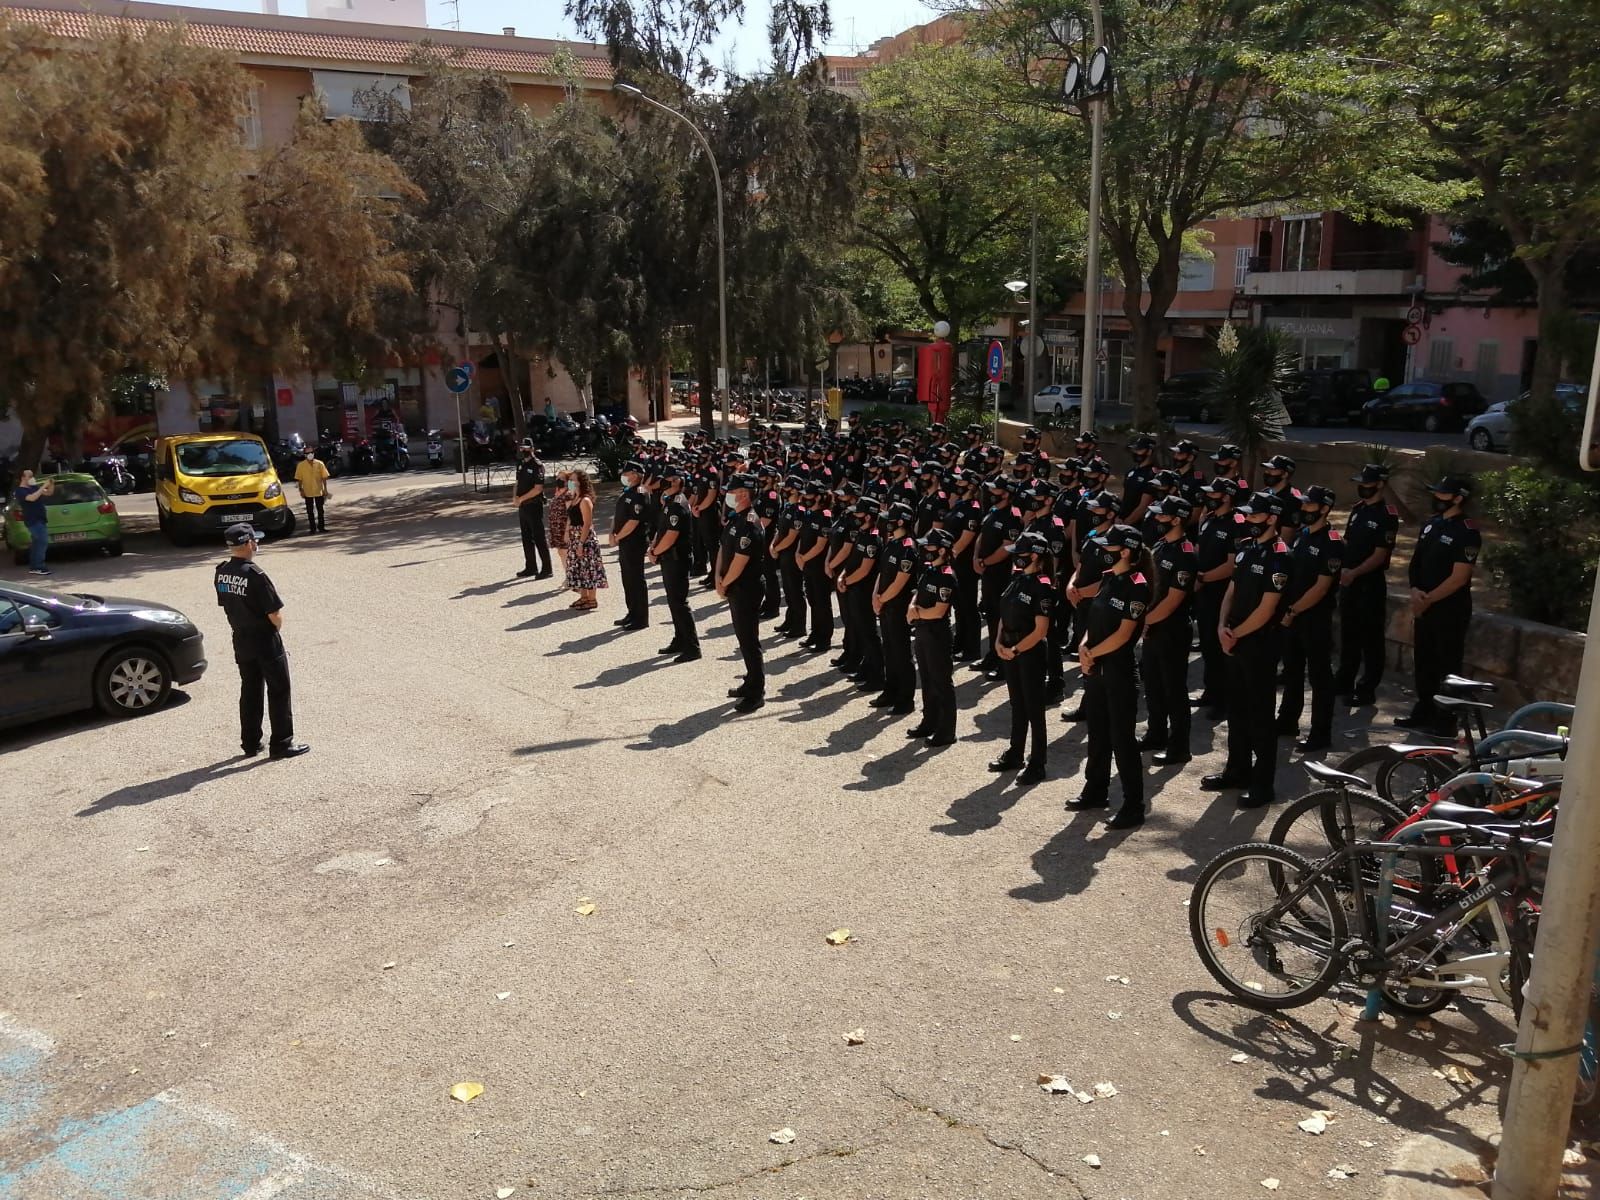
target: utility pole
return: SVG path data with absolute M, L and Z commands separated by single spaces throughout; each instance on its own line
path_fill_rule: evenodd
M 1033 419 L 1033 398 L 1036 392 L 1036 364 L 1039 342 L 1040 310 L 1037 275 L 1038 267 L 1038 219 L 1037 202 L 1035 202 L 1031 216 L 1030 242 L 1029 299 L 1029 336 L 1023 343 L 1025 357 L 1025 375 L 1026 411 L 1030 424 Z
M 1532 966 L 1515 1045 L 1502 1143 L 1493 1183 L 1493 1200 L 1547 1200 L 1557 1194 L 1578 1069 L 1578 1055 L 1590 1013 L 1597 950 L 1600 946 L 1600 875 L 1593 866 L 1600 857 L 1600 654 L 1600 583 L 1597 579 L 1572 726 L 1561 799 Z M 1596 406 L 1600 399 L 1600 341 L 1597 334 L 1597 354 L 1592 368 L 1579 462 L 1587 471 L 1600 468 L 1591 450 L 1596 433 Z
M 1085 317 L 1080 430 L 1087 433 L 1093 430 L 1098 368 L 1100 303 L 1101 298 L 1099 257 L 1104 115 L 1108 96 L 1103 94 L 1086 99 L 1091 106 L 1091 163 L 1085 291 Z M 1103 17 L 1100 0 L 1092 0 L 1091 9 L 1093 37 L 1096 48 L 1104 45 Z

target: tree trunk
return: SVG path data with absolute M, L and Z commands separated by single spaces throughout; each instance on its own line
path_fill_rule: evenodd
M 510 339 L 501 331 L 497 330 L 491 334 L 512 409 L 513 425 L 516 439 L 520 443 L 527 433 L 524 415 L 526 399 L 523 383 L 516 360 L 510 346 Z
M 699 382 L 699 412 L 701 429 L 709 437 L 714 435 L 714 422 L 713 417 L 718 401 L 714 385 L 715 377 L 715 357 L 708 340 L 701 338 L 696 348 L 696 375 Z
M 1160 382 L 1158 332 L 1164 321 L 1141 313 L 1130 315 L 1130 327 L 1134 351 L 1133 362 L 1133 427 L 1140 430 L 1155 430 L 1161 423 L 1156 399 Z
M 16 460 L 13 466 L 13 478 L 19 477 L 22 470 L 27 469 L 39 473 L 42 459 L 48 436 L 48 428 L 33 426 L 24 420 L 22 434 Z
M 1535 404 L 1542 407 L 1553 403 L 1556 385 L 1559 381 L 1563 365 L 1560 360 L 1561 331 L 1560 322 L 1566 310 L 1565 277 L 1566 261 L 1556 263 L 1544 262 L 1537 264 L 1525 262 L 1536 283 L 1538 342 L 1530 388 L 1531 398 Z

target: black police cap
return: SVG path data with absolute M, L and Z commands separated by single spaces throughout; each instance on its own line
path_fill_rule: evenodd
M 892 503 L 887 510 L 887 515 L 892 519 L 909 522 L 915 519 L 915 510 L 908 504 L 903 501 Z
M 1470 496 L 1475 488 L 1471 477 L 1453 475 L 1449 475 L 1432 484 L 1426 485 L 1426 491 L 1437 494 L 1447 494 L 1464 498 Z
M 1351 481 L 1363 484 L 1376 484 L 1385 482 L 1389 477 L 1390 473 L 1389 468 L 1381 464 L 1365 464 L 1357 474 L 1351 477 Z
M 1015 542 L 1005 547 L 1006 552 L 1013 555 L 1028 554 L 1044 554 L 1049 552 L 1049 543 L 1043 535 L 1035 532 L 1025 531 L 1018 536 Z
M 1238 511 L 1245 515 L 1265 514 L 1282 518 L 1286 507 L 1281 499 L 1274 492 L 1255 492 L 1238 506 Z
M 924 547 L 935 547 L 950 550 L 954 545 L 954 538 L 950 531 L 942 529 L 932 529 L 918 541 L 918 545 Z
M 1215 477 L 1204 489 L 1209 493 L 1222 494 L 1236 499 L 1243 489 L 1235 479 L 1221 477 Z
M 746 473 L 740 473 L 730 477 L 727 486 L 728 491 L 739 490 L 757 490 L 758 482 L 754 476 Z
M 1236 445 L 1224 442 L 1212 456 L 1213 461 L 1236 461 L 1242 458 L 1242 450 Z
M 852 509 L 856 514 L 876 516 L 880 514 L 881 509 L 878 501 L 871 497 L 862 497 L 855 502 Z
M 1321 485 L 1314 485 L 1306 489 L 1303 498 L 1304 502 L 1328 507 L 1332 507 L 1336 501 L 1336 495 L 1333 490 Z
M 1155 473 L 1151 481 L 1155 485 L 1168 489 L 1175 489 L 1181 486 L 1181 477 L 1174 471 L 1165 469 Z
M 1084 473 L 1106 475 L 1110 475 L 1110 465 L 1104 458 L 1097 456 L 1083 464 L 1082 470 Z
M 1295 459 L 1283 454 L 1277 454 L 1264 462 L 1263 467 L 1290 473 L 1295 471 L 1297 465 Z
M 1190 501 L 1180 495 L 1175 494 L 1165 497 L 1152 507 L 1151 511 L 1160 515 L 1173 517 L 1186 522 L 1193 512 L 1193 506 Z
M 1149 434 L 1141 434 L 1128 443 L 1126 448 L 1130 450 L 1154 450 L 1158 444 L 1156 438 Z
M 644 470 L 642 463 L 636 460 L 628 460 L 623 465 L 619 473 L 624 473 L 633 472 L 642 474 Z
M 1091 444 L 1097 444 L 1099 440 L 1098 436 L 1093 430 L 1078 433 L 1076 438 L 1076 442 L 1081 445 L 1086 443 Z
M 1198 454 L 1199 448 L 1197 444 L 1191 439 L 1182 439 L 1169 448 L 1169 452 L 1175 454 L 1183 454 L 1194 455 Z
M 1120 507 L 1120 497 L 1115 493 L 1104 490 L 1089 495 L 1085 502 L 1087 507 L 1091 509 L 1103 509 L 1116 512 Z
M 1115 524 L 1104 532 L 1093 534 L 1094 539 L 1104 545 L 1115 548 L 1127 548 L 1137 551 L 1144 546 L 1145 540 L 1141 531 L 1136 527 L 1125 524 Z

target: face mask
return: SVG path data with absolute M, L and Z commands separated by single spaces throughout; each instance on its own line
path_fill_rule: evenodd
M 725 497 L 725 505 L 730 510 L 736 511 L 738 507 L 736 498 L 731 494 Z
M 1435 514 L 1443 514 L 1456 504 L 1456 499 L 1453 497 L 1446 498 L 1434 497 L 1432 500 L 1432 509 Z
M 1305 526 L 1309 527 L 1318 523 L 1324 514 L 1318 509 L 1308 511 L 1304 508 L 1301 509 L 1301 523 Z
M 1214 511 L 1220 508 L 1226 501 L 1226 497 L 1207 495 L 1205 501 L 1205 505 L 1208 510 Z
M 1270 487 L 1275 488 L 1282 483 L 1285 477 L 1283 472 L 1273 471 L 1268 471 L 1263 474 L 1265 482 Z
M 566 490 L 570 493 L 576 493 L 578 490 L 578 485 L 576 481 L 566 481 Z
M 1260 538 L 1267 528 L 1269 520 L 1265 518 L 1261 520 L 1250 520 L 1248 523 L 1252 532 L 1252 538 Z
M 1120 549 L 1107 547 L 1102 550 L 1100 556 L 1102 565 L 1108 568 L 1115 566 L 1120 561 L 1121 553 Z
M 1381 489 L 1381 485 L 1360 485 L 1357 490 L 1360 497 L 1364 499 L 1371 499 L 1377 496 Z
M 1174 455 L 1175 468 L 1181 473 L 1187 471 L 1192 463 L 1193 459 L 1192 455 Z

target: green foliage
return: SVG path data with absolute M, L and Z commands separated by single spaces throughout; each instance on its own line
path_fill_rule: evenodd
M 899 421 L 914 425 L 926 425 L 929 420 L 926 406 L 917 404 L 873 403 L 858 410 L 861 422 L 881 421 L 886 422 Z
M 949 429 L 959 430 L 971 425 L 981 426 L 986 432 L 986 436 L 992 437 L 994 431 L 995 417 L 992 405 L 983 405 L 964 398 L 954 398 L 947 415 L 945 423 Z
M 1580 629 L 1587 618 L 1600 551 L 1600 510 L 1594 493 L 1577 481 L 1553 475 L 1532 467 L 1515 467 L 1484 477 L 1483 511 L 1498 525 L 1502 536 L 1490 542 L 1483 557 L 1488 568 L 1507 589 L 1514 614 L 1531 620 Z
M 1284 415 L 1280 392 L 1298 365 L 1296 350 L 1290 341 L 1277 331 L 1258 326 L 1225 327 L 1213 351 L 1213 364 L 1218 372 L 1207 392 L 1213 412 L 1220 415 L 1224 439 L 1242 448 L 1246 475 L 1252 476 L 1268 442 L 1282 440 Z

